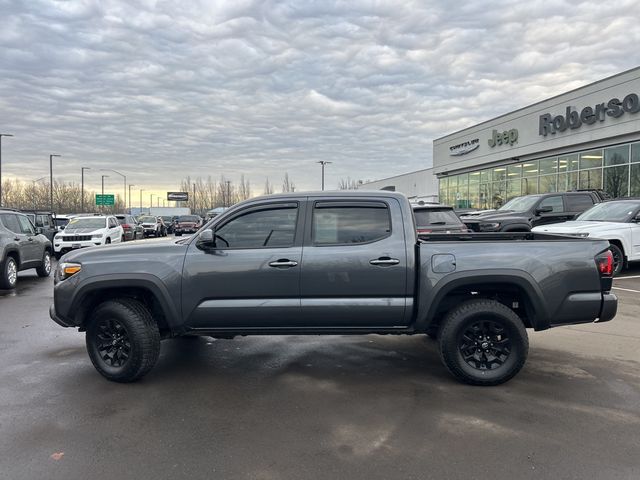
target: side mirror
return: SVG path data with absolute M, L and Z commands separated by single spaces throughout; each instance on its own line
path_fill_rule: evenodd
M 36 227 L 36 233 L 39 234 L 44 234 L 44 228 L 42 227 Z
M 65 226 L 63 225 L 59 227 L 60 230 L 64 230 L 65 228 Z
M 640 213 L 636 215 L 632 220 L 633 223 L 640 223 Z
M 538 215 L 545 213 L 548 213 L 553 212 L 553 207 L 549 206 L 547 206 L 543 207 L 537 208 L 535 213 Z
M 214 233 L 212 229 L 206 229 L 200 233 L 196 242 L 196 247 L 202 250 L 207 250 L 216 246 L 214 238 Z

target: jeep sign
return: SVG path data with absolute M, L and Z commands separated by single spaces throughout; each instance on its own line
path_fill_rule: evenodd
M 492 133 L 492 138 L 488 140 L 488 145 L 492 148 L 496 146 L 507 145 L 512 145 L 517 142 L 518 138 L 518 129 L 512 129 L 500 132 L 494 129 Z
M 539 135 L 545 136 L 559 132 L 563 132 L 569 129 L 579 129 L 583 124 L 592 125 L 598 121 L 603 122 L 607 116 L 614 118 L 618 118 L 627 113 L 633 114 L 640 111 L 640 100 L 637 94 L 632 93 L 624 97 L 622 101 L 617 98 L 613 98 L 607 102 L 598 104 L 593 107 L 589 106 L 585 107 L 579 112 L 571 107 L 567 105 L 565 115 L 552 116 L 549 112 L 539 116 Z

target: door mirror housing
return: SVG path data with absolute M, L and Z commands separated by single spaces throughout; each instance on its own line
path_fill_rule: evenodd
M 216 247 L 215 241 L 215 237 L 214 233 L 212 229 L 206 229 L 199 234 L 196 243 L 196 247 L 202 250 L 207 250 Z
M 640 223 L 640 213 L 638 213 L 632 220 L 632 222 L 636 223 Z
M 44 234 L 44 228 L 42 227 L 36 227 L 36 233 L 39 234 Z
M 536 209 L 535 213 L 538 215 L 545 213 L 549 213 L 553 212 L 553 207 L 549 206 L 543 206 L 545 207 L 540 207 Z

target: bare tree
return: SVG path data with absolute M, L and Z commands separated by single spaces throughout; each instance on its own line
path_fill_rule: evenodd
M 285 173 L 282 186 L 282 192 L 285 193 L 290 192 L 294 192 L 295 190 L 295 184 L 291 181 L 289 177 L 288 172 L 285 172 Z
M 273 185 L 270 182 L 268 178 L 266 180 L 264 189 L 263 194 L 266 195 L 270 195 L 274 193 Z
M 346 178 L 348 179 L 341 178 L 338 187 L 339 190 L 354 190 L 358 189 L 358 187 L 359 183 L 349 177 Z

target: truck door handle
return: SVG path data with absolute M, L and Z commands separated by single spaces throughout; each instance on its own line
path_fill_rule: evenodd
M 397 259 L 392 258 L 388 257 L 379 257 L 381 258 L 370 260 L 369 264 L 374 265 L 383 265 L 381 266 L 390 265 L 396 265 L 400 263 L 401 262 Z
M 270 267 L 281 268 L 287 268 L 294 267 L 298 265 L 298 261 L 291 261 L 287 259 L 279 259 L 279 260 L 268 263 Z

